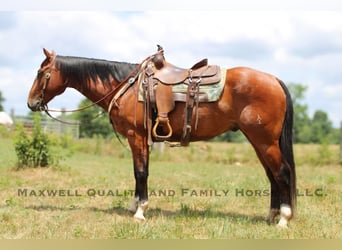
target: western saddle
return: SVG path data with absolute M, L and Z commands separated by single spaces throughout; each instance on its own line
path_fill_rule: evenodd
M 221 81 L 220 67 L 215 65 L 208 65 L 208 60 L 204 59 L 195 64 L 190 69 L 185 69 L 177 67 L 169 63 L 165 60 L 163 48 L 158 45 L 158 53 L 153 56 L 147 63 L 143 75 L 142 83 L 145 114 L 145 126 L 148 132 L 148 141 L 150 146 L 154 141 L 165 141 L 171 137 L 173 132 L 170 123 L 168 115 L 175 107 L 175 101 L 185 102 L 184 118 L 183 133 L 180 142 L 177 146 L 188 146 L 190 141 L 191 125 L 194 107 L 196 107 L 195 119 L 196 117 L 195 128 L 197 128 L 198 118 L 198 103 L 206 101 L 206 96 L 200 94 L 200 85 L 208 85 L 217 83 Z M 172 87 L 179 84 L 187 84 L 187 89 L 186 93 L 173 93 Z M 158 113 L 154 125 L 152 123 L 152 114 L 154 110 Z

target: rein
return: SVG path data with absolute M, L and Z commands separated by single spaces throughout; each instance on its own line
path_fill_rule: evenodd
M 79 123 L 74 123 L 61 120 L 52 116 L 49 112 L 47 105 L 45 105 L 47 106 L 43 108 L 43 111 L 52 119 L 59 122 L 64 124 L 73 125 L 77 126 L 81 124 Z

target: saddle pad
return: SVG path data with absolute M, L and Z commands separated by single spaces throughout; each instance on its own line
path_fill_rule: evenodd
M 220 82 L 208 85 L 201 85 L 200 88 L 199 92 L 202 93 L 206 94 L 208 99 L 208 102 L 217 102 L 220 97 L 224 88 L 224 86 L 226 78 L 226 71 L 228 71 L 224 68 L 220 68 L 221 70 L 221 78 Z M 179 83 L 181 84 L 174 85 L 172 86 L 173 92 L 174 93 L 187 93 L 188 85 L 184 83 Z M 142 83 L 139 83 L 139 91 L 138 100 L 142 102 L 143 100 L 143 92 Z

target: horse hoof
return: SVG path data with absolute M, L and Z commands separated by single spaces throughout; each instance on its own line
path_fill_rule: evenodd
M 140 203 L 137 208 L 137 210 L 134 216 L 134 219 L 137 221 L 141 222 L 146 220 L 144 216 L 144 212 L 146 212 L 148 208 L 148 202 L 146 201 L 147 202 Z
M 144 216 L 136 216 L 135 214 L 134 219 L 134 221 L 141 223 L 141 222 L 145 222 L 146 220 Z
M 291 206 L 285 205 L 287 204 L 282 204 L 280 207 L 280 219 L 277 225 L 278 228 L 288 228 L 288 221 L 291 219 L 292 215 L 292 211 L 290 207 Z

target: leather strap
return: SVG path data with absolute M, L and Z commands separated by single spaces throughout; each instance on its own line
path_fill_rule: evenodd
M 189 83 L 188 88 L 187 95 L 187 99 L 185 107 L 183 133 L 180 144 L 182 145 L 180 146 L 188 146 L 190 142 L 191 126 L 193 110 L 194 110 L 194 104 L 197 103 L 196 106 L 197 108 L 198 104 L 199 85 L 201 81 L 201 78 L 198 79 L 194 81 L 191 74 L 191 69 L 190 71 Z M 196 124 L 195 128 L 197 128 L 198 107 L 197 109 L 196 107 Z
M 146 68 L 146 72 L 147 80 L 146 78 L 144 82 L 148 85 L 145 87 L 146 91 L 146 119 L 147 123 L 148 141 L 148 145 L 152 147 L 153 142 L 152 137 L 152 108 L 155 108 L 155 100 L 153 86 L 154 82 L 153 77 L 152 77 L 154 73 L 153 71 L 151 62 L 149 62 Z

